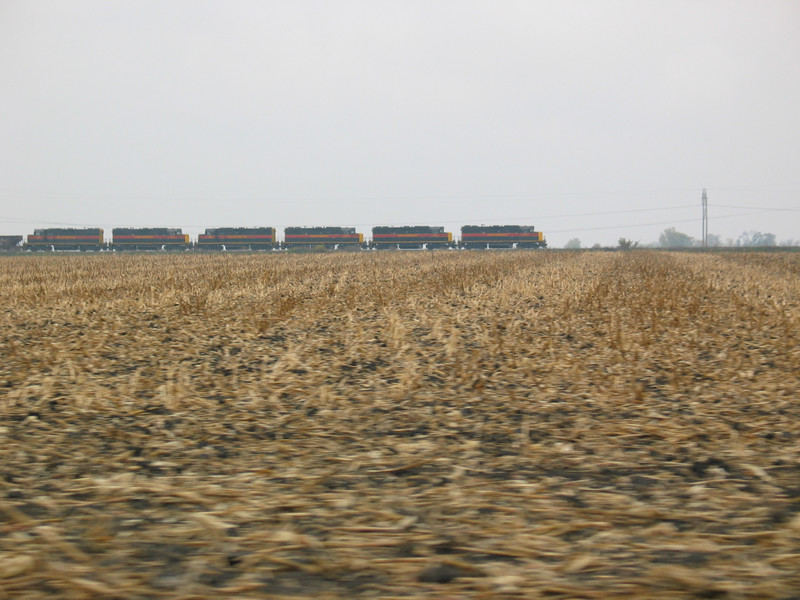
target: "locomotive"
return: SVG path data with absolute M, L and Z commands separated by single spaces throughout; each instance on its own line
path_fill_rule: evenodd
M 32 235 L 28 235 L 27 247 L 32 250 L 100 250 L 105 248 L 104 233 L 103 229 L 97 228 L 74 229 L 70 228 L 57 228 L 55 229 L 36 229 Z
M 180 228 L 113 228 L 110 244 L 105 242 L 102 228 L 70 229 L 38 229 L 30 235 L 24 248 L 42 251 L 73 250 L 102 250 L 125 251 L 150 250 L 197 250 L 220 251 L 243 250 L 248 251 L 323 248 L 327 250 L 458 249 L 541 248 L 547 245 L 542 233 L 535 230 L 533 226 L 508 225 L 467 225 L 462 227 L 460 240 L 455 241 L 452 232 L 446 232 L 443 226 L 377 226 L 372 228 L 372 237 L 368 241 L 352 227 L 285 227 L 283 241 L 278 240 L 275 227 L 247 227 L 207 228 L 194 243 Z M 0 241 L 0 249 L 17 247 L 23 236 L 3 236 L 8 242 Z
M 186 249 L 190 246 L 189 236 L 182 233 L 182 229 L 176 228 L 113 228 L 111 250 L 149 250 Z
M 247 228 L 216 228 L 206 229 L 204 234 L 198 234 L 197 248 L 205 250 L 269 250 L 277 247 L 276 229 L 272 227 L 251 227 Z
M 353 227 L 286 227 L 284 233 L 284 247 L 289 248 L 306 248 L 323 247 L 327 249 L 343 249 L 347 248 L 358 249 L 364 247 L 364 237 L 362 233 L 357 233 Z
M 21 247 L 23 236 L 19 235 L 0 235 L 0 250 L 6 251 Z
M 510 248 L 514 247 L 521 248 L 537 248 L 546 246 L 542 233 L 535 231 L 533 226 L 504 225 L 486 226 L 468 226 L 461 227 L 461 247 L 469 249 L 474 248 Z
M 382 226 L 372 228 L 372 239 L 370 247 L 377 249 L 421 249 L 425 247 L 429 249 L 447 248 L 452 246 L 453 238 L 451 233 L 444 231 L 444 227 L 421 226 L 387 227 Z

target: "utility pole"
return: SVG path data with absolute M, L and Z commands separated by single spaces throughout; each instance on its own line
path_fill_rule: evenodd
M 707 195 L 705 187 L 702 193 L 702 247 L 706 248 L 708 245 L 708 210 Z

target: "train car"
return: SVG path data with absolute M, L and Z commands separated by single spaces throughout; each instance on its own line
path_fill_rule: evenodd
M 286 227 L 284 233 L 284 244 L 286 248 L 306 248 L 323 247 L 327 249 L 360 249 L 364 243 L 363 234 L 357 233 L 353 227 Z
M 378 249 L 420 249 L 424 248 L 431 249 L 447 248 L 452 245 L 452 233 L 444 231 L 444 227 L 432 226 L 404 226 L 400 227 L 378 226 L 372 228 L 372 238 L 370 247 Z
M 183 250 L 188 249 L 190 245 L 189 236 L 182 233 L 181 228 L 113 228 L 112 233 L 112 248 L 117 251 L 128 250 Z
M 8 251 L 20 248 L 24 236 L 18 235 L 0 235 L 0 251 Z
M 278 247 L 275 228 L 269 227 L 240 227 L 236 228 L 220 228 L 206 229 L 204 234 L 199 234 L 198 238 L 197 247 L 202 250 L 269 250 Z
M 97 228 L 50 228 L 46 229 L 36 229 L 33 234 L 27 236 L 27 246 L 30 250 L 41 251 L 74 250 L 80 251 L 101 250 L 105 248 L 104 235 L 103 229 Z
M 482 226 L 469 225 L 461 227 L 461 237 L 460 244 L 462 248 L 471 249 L 502 248 L 535 248 L 546 247 L 546 242 L 542 233 L 535 231 L 533 226 L 505 225 Z

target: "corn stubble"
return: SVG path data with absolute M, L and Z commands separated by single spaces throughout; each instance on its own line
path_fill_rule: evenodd
M 2 310 L 0 388 L 0 598 L 352 598 L 790 598 L 800 587 L 800 259 L 797 255 L 613 253 L 436 253 L 291 256 L 52 256 L 0 258 Z

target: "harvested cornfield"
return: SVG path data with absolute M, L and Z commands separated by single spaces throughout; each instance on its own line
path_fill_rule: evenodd
M 0 382 L 0 598 L 551 598 L 675 598 L 796 599 L 800 575 L 800 255 L 634 253 L 470 252 L 305 255 L 45 256 L 0 257 L 2 312 Z

